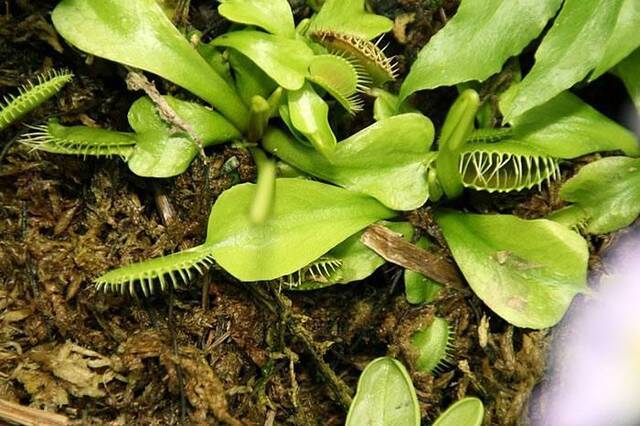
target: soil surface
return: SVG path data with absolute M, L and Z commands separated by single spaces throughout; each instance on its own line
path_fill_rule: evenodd
M 302 293 L 283 291 L 275 284 L 241 284 L 218 269 L 171 293 L 139 299 L 96 292 L 90 280 L 109 269 L 193 246 L 202 241 L 210 206 L 204 201 L 208 193 L 212 199 L 234 184 L 256 178 L 253 162 L 244 152 L 223 146 L 206 151 L 211 161 L 208 178 L 198 159 L 185 174 L 173 179 L 155 180 L 135 177 L 120 159 L 82 158 L 35 152 L 13 141 L 26 128 L 18 124 L 0 133 L 0 324 L 0 399 L 57 412 L 80 424 L 146 425 L 151 424 L 267 424 L 328 425 L 344 423 L 347 403 L 363 367 L 374 358 L 390 353 L 410 368 L 425 421 L 433 420 L 449 404 L 467 394 L 480 396 L 486 406 L 485 425 L 519 425 L 526 414 L 528 397 L 544 374 L 549 332 L 515 329 L 493 314 L 468 288 L 447 288 L 433 305 L 415 306 L 406 303 L 399 267 L 384 266 L 367 281 Z M 50 12 L 57 2 L 41 0 L 5 0 L 0 3 L 0 95 L 12 92 L 34 74 L 53 68 L 69 68 L 77 77 L 56 97 L 25 119 L 34 125 L 55 114 L 64 122 L 127 130 L 126 110 L 140 94 L 126 90 L 123 67 L 81 54 L 58 37 L 50 23 Z M 418 51 L 456 10 L 457 1 L 421 0 L 373 0 L 370 6 L 396 21 L 388 52 L 398 55 L 403 75 Z M 408 337 L 418 328 L 428 324 L 436 314 L 449 320 L 456 335 L 448 366 L 438 375 L 415 372 Z M 474 212 L 511 212 L 527 218 L 543 216 L 558 205 L 556 184 L 540 193 L 528 192 L 507 196 L 470 194 L 456 204 Z M 216 13 L 214 1 L 192 1 L 188 23 L 213 37 L 228 27 Z M 439 125 L 456 92 L 447 88 L 416 96 L 416 105 Z M 335 128 L 344 136 L 372 122 L 370 107 L 353 119 L 335 116 Z M 406 215 L 420 233 L 439 236 L 427 208 Z M 593 95 L 591 100 L 606 113 L 615 114 L 616 97 Z M 594 86 L 603 94 L 620 93 L 619 84 L 605 77 Z M 490 101 L 501 81 L 499 76 L 483 84 L 484 98 Z M 291 1 L 297 18 L 309 16 L 313 11 L 301 0 Z M 180 94 L 178 88 L 156 81 L 161 90 Z M 592 240 L 593 253 L 597 253 L 604 240 Z M 565 165 L 562 172 L 570 176 L 575 165 Z

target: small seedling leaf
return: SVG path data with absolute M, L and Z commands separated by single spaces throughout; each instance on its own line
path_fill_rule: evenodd
M 442 413 L 434 423 L 433 426 L 481 426 L 484 415 L 484 407 L 482 403 L 478 398 L 472 397 L 466 397 L 453 404 L 443 413 Z
M 420 411 L 414 387 L 406 368 L 398 361 L 390 357 L 382 357 L 371 361 L 363 371 L 358 382 L 357 391 L 349 410 L 345 426 L 420 426 Z

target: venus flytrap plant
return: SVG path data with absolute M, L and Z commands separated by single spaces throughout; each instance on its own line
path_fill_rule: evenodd
M 184 172 L 198 153 L 198 145 L 184 132 L 177 132 L 161 118 L 152 101 L 144 96 L 133 103 L 128 114 L 128 121 L 134 132 L 120 132 L 83 126 L 66 127 L 53 120 L 45 125 L 33 127 L 33 132 L 23 135 L 21 141 L 37 149 L 54 153 L 88 156 L 120 156 L 126 161 L 130 169 L 139 176 L 152 177 L 171 177 Z M 208 146 L 226 142 L 240 137 L 238 130 L 221 115 L 198 104 L 166 96 L 165 100 L 174 109 L 181 119 L 188 123 L 200 138 L 204 146 Z
M 261 222 L 253 221 L 248 213 L 255 199 L 256 184 L 245 184 L 237 185 L 226 191 L 216 200 L 211 212 L 206 240 L 202 245 L 180 252 L 116 269 L 96 279 L 97 287 L 133 293 L 138 285 L 146 295 L 158 281 L 161 288 L 179 283 L 179 279 L 188 282 L 194 269 L 201 273 L 215 260 L 216 264 L 241 281 L 256 281 L 271 280 L 292 274 L 319 259 L 335 246 L 370 224 L 379 220 L 393 217 L 394 213 L 370 197 L 325 184 L 301 179 L 282 178 L 276 180 L 271 214 Z

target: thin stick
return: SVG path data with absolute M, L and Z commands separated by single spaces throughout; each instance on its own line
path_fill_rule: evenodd
M 59 414 L 23 406 L 15 403 L 0 399 L 0 420 L 26 426 L 65 426 L 69 424 L 69 421 L 67 417 Z
M 440 283 L 447 284 L 462 285 L 462 280 L 455 266 L 450 263 L 444 256 L 440 256 L 420 248 L 413 244 L 407 241 L 400 235 L 381 225 L 371 225 L 363 234 L 361 238 L 362 243 L 374 251 L 386 260 L 410 270 L 420 273 Z
M 126 78 L 127 87 L 131 90 L 143 90 L 156 105 L 159 113 L 164 120 L 185 132 L 191 137 L 198 146 L 200 155 L 206 165 L 207 159 L 204 150 L 204 146 L 202 141 L 199 136 L 195 133 L 194 129 L 178 115 L 162 96 L 157 89 L 154 84 L 149 81 L 143 73 L 134 70 L 130 70 Z

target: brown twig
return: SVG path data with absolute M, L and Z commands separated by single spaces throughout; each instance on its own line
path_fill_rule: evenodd
M 27 426 L 65 426 L 69 424 L 68 418 L 62 415 L 41 410 L 23 406 L 15 403 L 0 399 L 0 418 L 1 420 Z
M 152 183 L 152 185 L 156 207 L 160 215 L 161 220 L 164 226 L 170 226 L 174 221 L 177 215 L 176 211 L 168 197 L 165 192 L 161 189 L 159 185 Z
M 197 144 L 201 158 L 206 164 L 207 160 L 201 138 L 197 135 L 192 127 L 179 116 L 161 95 L 153 83 L 148 80 L 145 75 L 138 71 L 130 70 L 126 78 L 126 82 L 128 89 L 134 91 L 143 90 L 155 104 L 159 113 L 164 120 L 178 129 L 187 133 L 193 140 Z
M 386 260 L 410 270 L 420 273 L 440 283 L 447 284 L 462 285 L 462 280 L 455 266 L 449 262 L 447 258 L 422 249 L 407 241 L 400 235 L 381 225 L 371 225 L 363 234 L 361 238 L 362 243 L 374 251 Z

